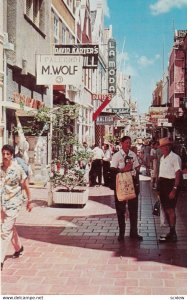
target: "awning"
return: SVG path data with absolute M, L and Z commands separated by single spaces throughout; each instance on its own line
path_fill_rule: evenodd
M 66 90 L 66 86 L 64 85 L 53 85 L 53 89 L 54 91 L 58 91 L 65 92 Z

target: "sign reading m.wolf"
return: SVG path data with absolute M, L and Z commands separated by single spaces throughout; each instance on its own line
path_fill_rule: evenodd
M 111 94 L 111 93 L 114 94 L 116 93 L 116 41 L 113 39 L 109 39 L 108 42 L 108 93 Z
M 97 45 L 83 44 L 79 44 L 75 45 L 54 45 L 53 52 L 54 55 L 76 55 L 83 56 L 83 68 L 86 69 L 96 69 L 98 66 L 98 62 L 99 46 Z
M 41 55 L 37 55 L 37 84 L 40 85 L 60 85 L 60 84 L 64 85 L 68 85 L 81 86 L 82 84 L 82 74 L 83 58 L 80 56 L 67 56 Z

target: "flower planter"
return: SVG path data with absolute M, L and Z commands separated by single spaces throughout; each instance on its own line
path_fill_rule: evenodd
M 88 199 L 89 191 L 87 188 L 86 190 L 80 189 L 81 190 L 76 189 L 71 191 L 67 191 L 66 189 L 59 189 L 53 192 L 53 203 L 56 204 L 68 204 L 79 205 L 84 206 L 86 203 Z

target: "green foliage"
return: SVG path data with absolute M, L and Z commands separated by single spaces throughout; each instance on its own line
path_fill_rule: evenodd
M 86 186 L 86 182 L 84 178 L 84 171 L 78 168 L 74 167 L 75 168 L 70 169 L 69 168 L 65 174 L 63 174 L 59 172 L 52 172 L 50 179 L 53 185 L 53 187 L 57 187 L 62 186 L 66 188 L 69 191 L 73 190 L 75 187 L 80 186 Z
M 111 134 L 108 134 L 104 136 L 104 140 L 110 143 L 115 144 L 115 143 L 117 140 L 115 136 Z
M 53 153 L 51 169 L 52 170 L 50 180 L 54 187 L 61 186 L 65 187 L 67 190 L 71 190 L 77 186 L 82 186 L 86 185 L 84 177 L 84 169 L 81 169 L 80 166 L 82 161 L 86 162 L 90 160 L 90 153 L 83 151 L 80 146 L 76 135 L 74 130 L 76 121 L 80 116 L 79 114 L 80 106 L 76 104 L 74 105 L 64 105 L 60 106 L 50 109 L 45 107 L 39 110 L 35 118 L 36 118 L 37 122 L 43 122 L 46 124 L 51 124 L 53 133 L 52 134 L 52 153 Z M 57 164 L 60 164 L 60 169 L 57 169 Z
M 60 186 L 64 186 L 67 190 L 71 190 L 75 188 L 77 186 L 86 186 L 86 183 L 84 175 L 85 170 L 80 168 L 82 162 L 86 163 L 90 161 L 91 156 L 92 155 L 88 152 L 81 150 L 76 149 L 73 153 L 65 153 L 64 156 L 64 160 L 60 157 L 53 160 L 52 167 L 52 171 L 50 179 L 54 187 Z M 56 170 L 56 166 L 59 162 L 61 167 L 59 171 Z

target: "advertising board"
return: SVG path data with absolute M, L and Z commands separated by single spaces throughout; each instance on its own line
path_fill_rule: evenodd
M 70 55 L 77 56 L 82 56 L 83 58 L 83 69 L 95 69 L 98 67 L 98 63 L 99 47 L 98 45 L 83 44 L 71 45 L 63 45 L 59 44 L 57 45 L 55 44 L 53 48 L 53 54 L 56 55 L 66 55 L 64 56 Z
M 65 85 L 71 85 L 78 86 L 78 87 L 82 85 L 82 77 L 83 57 L 81 56 L 67 56 L 41 55 L 37 55 L 37 85 L 56 85 L 60 84 Z

